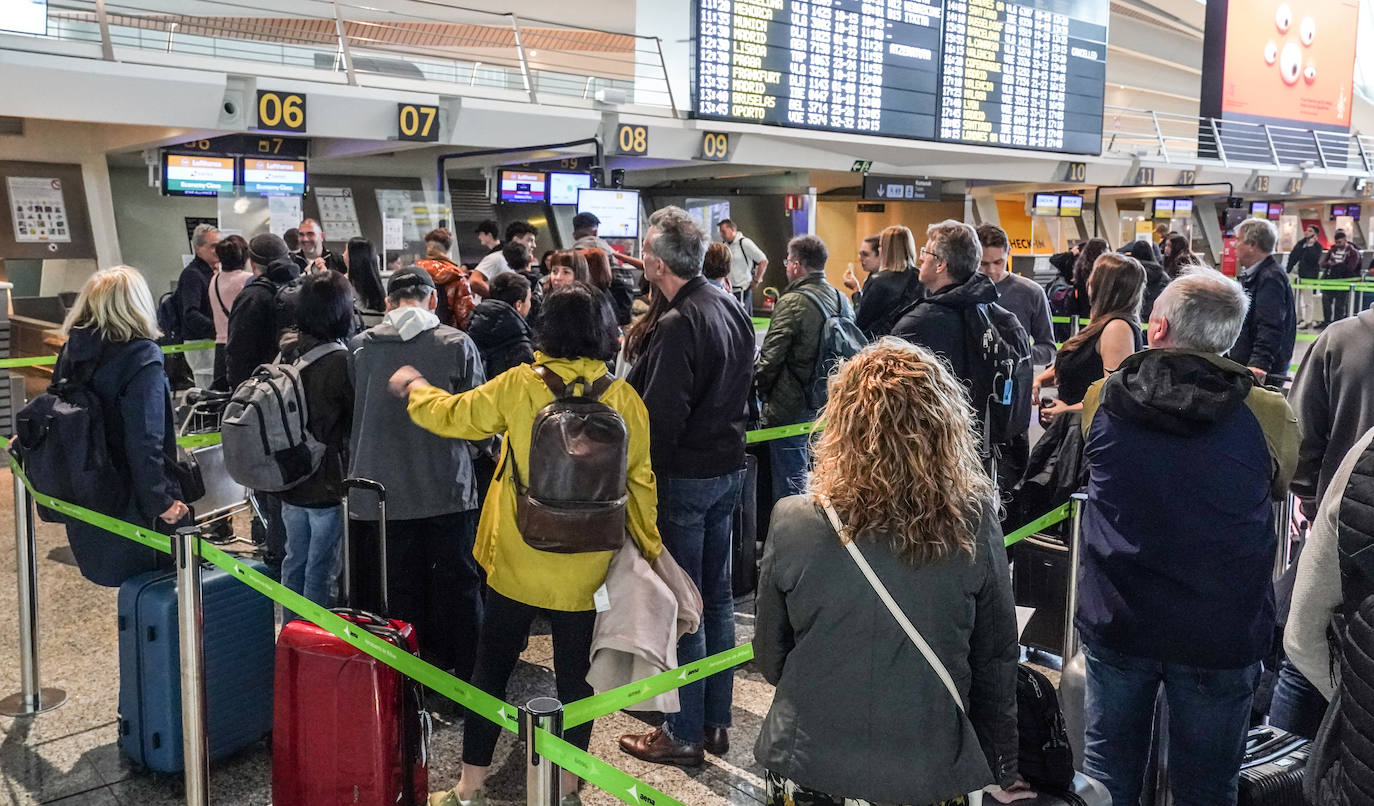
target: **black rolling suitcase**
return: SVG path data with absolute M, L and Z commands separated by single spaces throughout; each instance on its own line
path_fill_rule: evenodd
M 733 594 L 738 597 L 753 593 L 757 587 L 758 567 L 757 546 L 759 537 L 758 520 L 758 491 L 759 469 L 758 458 L 747 452 L 744 463 L 744 476 L 740 497 L 732 517 L 731 535 L 732 547 L 731 565 Z
M 1240 772 L 1237 806 L 1306 806 L 1303 791 L 1303 779 L 1310 748 L 1309 740 L 1269 726 L 1261 726 L 1251 730 L 1247 736 L 1246 749 Z

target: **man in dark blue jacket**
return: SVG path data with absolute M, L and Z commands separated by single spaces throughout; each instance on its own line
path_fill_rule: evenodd
M 1295 416 L 1280 393 L 1258 386 L 1250 369 L 1220 355 L 1231 347 L 1246 320 L 1248 300 L 1240 284 L 1210 269 L 1199 269 L 1172 282 L 1157 300 L 1147 331 L 1152 349 L 1128 357 L 1110 377 L 1091 386 L 1084 401 L 1083 424 L 1089 479 L 1082 525 L 1080 592 L 1076 623 L 1083 639 L 1087 667 L 1085 772 L 1106 784 L 1116 804 L 1137 803 L 1149 748 L 1152 710 L 1161 684 L 1169 702 L 1171 787 L 1179 803 L 1234 803 L 1255 684 L 1274 639 L 1274 602 L 1271 575 L 1276 548 L 1271 503 L 1285 493 L 1296 464 L 1299 435 Z
M 1288 375 L 1297 333 L 1297 316 L 1294 295 L 1287 276 L 1280 264 L 1271 256 L 1277 242 L 1277 228 L 1266 219 L 1248 219 L 1237 226 L 1235 250 L 1238 262 L 1244 268 L 1238 278 L 1250 300 L 1243 327 L 1227 357 L 1250 368 L 1260 383 L 1276 385 Z
M 181 335 L 184 341 L 214 340 L 216 333 L 209 296 L 209 285 L 219 261 L 214 249 L 220 238 L 220 233 L 214 225 L 202 223 L 194 229 L 191 240 L 194 257 L 180 275 L 176 289 L 176 301 L 181 322 Z M 194 350 L 184 354 L 192 370 L 196 386 L 208 390 L 213 380 L 214 354 L 212 350 Z

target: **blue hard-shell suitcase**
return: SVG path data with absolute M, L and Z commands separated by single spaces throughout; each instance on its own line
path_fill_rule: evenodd
M 181 727 L 180 657 L 174 572 L 154 571 L 127 580 L 118 593 L 118 637 L 120 668 L 119 715 L 119 744 L 124 754 L 136 764 L 156 772 L 181 772 L 184 767 Z M 202 596 L 207 733 L 210 760 L 222 758 L 265 737 L 272 729 L 275 636 L 273 602 L 222 570 L 206 566 L 202 571 Z M 259 562 L 250 564 L 259 572 L 265 569 Z

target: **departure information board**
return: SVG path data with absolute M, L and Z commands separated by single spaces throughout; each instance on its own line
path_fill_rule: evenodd
M 1108 8 L 1108 0 L 698 0 L 696 109 L 699 117 L 911 138 L 1082 153 L 1100 152 Z

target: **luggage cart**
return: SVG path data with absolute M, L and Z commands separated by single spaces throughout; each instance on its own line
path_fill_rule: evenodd
M 232 521 L 234 516 L 252 508 L 255 517 L 259 517 L 248 490 L 231 478 L 225 467 L 222 445 L 217 444 L 186 449 L 178 448 L 179 458 L 198 464 L 205 486 L 205 495 L 194 501 L 184 502 L 193 510 L 195 522 L 207 540 L 221 545 L 241 540 L 233 534 Z M 231 393 L 197 389 L 187 392 L 185 403 L 177 409 L 178 437 L 218 432 L 222 414 L 231 397 Z

